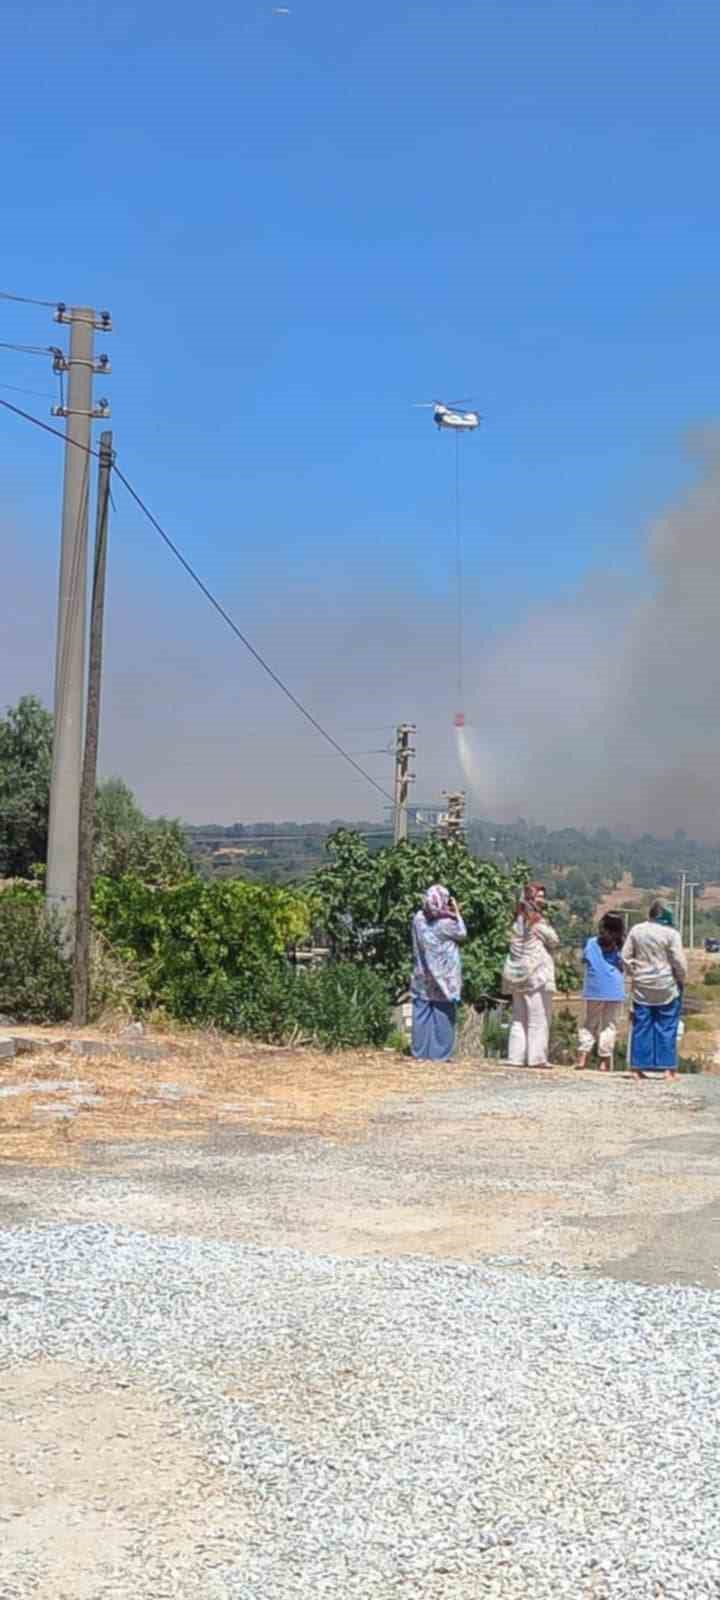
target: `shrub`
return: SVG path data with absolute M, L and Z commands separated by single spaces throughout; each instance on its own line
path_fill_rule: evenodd
M 554 1014 L 551 1029 L 549 1059 L 556 1064 L 570 1064 L 576 1060 L 578 1049 L 578 1019 L 569 1008 L 565 1007 Z
M 389 999 L 385 984 L 378 974 L 350 963 L 333 964 L 310 972 L 292 972 L 285 961 L 277 960 L 255 975 L 245 974 L 235 980 L 207 1013 L 206 1019 L 225 1029 L 272 1043 L 300 1042 L 317 1044 L 330 1049 L 382 1046 L 388 1041 L 391 1023 Z
M 720 986 L 720 966 L 714 966 L 707 969 L 704 974 L 703 981 L 704 985 L 711 987 Z
M 381 1046 L 387 1042 L 391 1023 L 389 994 L 385 983 L 379 974 L 370 969 L 347 963 L 328 965 L 308 973 L 298 973 L 293 982 L 295 1014 L 298 1027 L 303 1034 L 330 1049 L 360 1047 L 364 1045 Z
M 69 1016 L 71 1007 L 71 978 L 70 965 L 63 952 L 58 924 L 47 917 L 40 891 L 33 888 L 12 888 L 0 893 L 0 1009 L 19 1022 L 54 1022 L 64 1020 Z
M 555 960 L 556 981 L 558 991 L 565 994 L 577 992 L 583 987 L 583 974 L 574 952 L 564 951 Z
M 486 1058 L 495 1060 L 505 1059 L 507 1055 L 510 1020 L 509 1013 L 501 1013 L 496 1010 L 487 1010 L 484 1015 L 483 1040 Z
M 252 1007 L 254 995 L 271 983 L 276 994 L 280 974 L 288 970 L 280 958 L 288 945 L 308 934 L 311 916 L 305 897 L 283 889 L 234 881 L 207 883 L 196 877 L 169 887 L 152 887 L 131 875 L 116 881 L 100 878 L 94 887 L 95 924 L 136 977 L 137 1004 L 144 1009 L 160 1008 L 181 1021 L 219 1021 L 225 1005 L 234 1016 L 239 992 L 245 1005 Z

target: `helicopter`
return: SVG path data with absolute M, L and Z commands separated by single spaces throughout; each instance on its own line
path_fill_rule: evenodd
M 480 414 L 475 411 L 461 411 L 458 407 L 458 403 L 453 403 L 449 406 L 439 401 L 425 403 L 418 408 L 433 409 L 433 419 L 438 429 L 447 428 L 457 430 L 474 430 L 479 426 L 481 419 Z

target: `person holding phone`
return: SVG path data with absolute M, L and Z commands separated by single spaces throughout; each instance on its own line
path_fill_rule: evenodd
M 559 944 L 559 938 L 546 917 L 546 889 L 541 883 L 526 885 L 522 898 L 518 904 L 511 934 L 510 950 L 503 971 L 503 989 L 512 995 L 512 1019 L 509 1036 L 508 1061 L 514 1066 L 548 1067 L 549 1039 L 554 995 L 556 986 L 553 953 Z
M 411 987 L 412 1009 L 412 1053 L 416 1060 L 448 1061 L 454 1049 L 457 1013 L 462 987 L 462 967 L 460 945 L 467 937 L 467 930 L 456 901 L 445 886 L 435 884 L 426 891 L 422 907 L 413 918 L 411 928 L 413 956 L 413 971 Z

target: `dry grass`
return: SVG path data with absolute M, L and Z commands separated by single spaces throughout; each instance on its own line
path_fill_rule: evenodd
M 44 1096 L 40 1090 L 0 1099 L 0 1161 L 55 1166 L 82 1165 L 90 1159 L 92 1143 L 197 1138 L 212 1127 L 248 1127 L 267 1136 L 291 1132 L 342 1140 L 357 1136 L 386 1100 L 443 1089 L 448 1084 L 448 1067 L 417 1063 L 391 1052 L 326 1055 L 315 1052 L 242 1045 L 208 1034 L 155 1035 L 151 1041 L 168 1049 L 160 1062 L 132 1062 L 115 1055 L 83 1059 L 61 1047 L 70 1030 L 54 1029 L 44 1036 L 58 1047 L 3 1064 L 0 1083 L 40 1084 L 53 1080 L 74 1081 L 82 1085 L 81 1093 L 102 1095 L 102 1104 L 79 1108 L 71 1119 L 56 1118 L 41 1110 L 45 1104 L 74 1106 L 75 1095 L 68 1090 Z M 160 1087 L 170 1083 L 186 1091 L 180 1100 L 159 1098 Z M 452 1066 L 453 1082 L 477 1070 L 476 1064 Z

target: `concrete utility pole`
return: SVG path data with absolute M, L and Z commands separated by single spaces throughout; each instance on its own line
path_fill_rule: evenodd
M 73 945 L 77 886 L 79 822 L 85 692 L 88 496 L 90 461 L 91 419 L 110 415 L 106 401 L 93 408 L 92 389 L 94 372 L 109 372 L 107 357 L 94 362 L 94 336 L 96 329 L 111 330 L 109 313 L 97 314 L 91 307 L 58 308 L 56 320 L 70 325 L 70 347 L 68 360 L 56 359 L 56 370 L 68 372 L 67 404 L 53 407 L 53 414 L 67 418 L 55 678 L 53 760 L 51 786 L 46 897 L 48 909 L 60 913 L 68 946 Z
M 699 882 L 688 882 L 687 887 L 689 895 L 689 948 L 692 952 L 695 947 L 695 891 L 699 885 Z
M 94 566 L 91 612 L 86 727 L 80 805 L 76 924 L 73 970 L 73 1023 L 84 1026 L 88 1019 L 89 991 L 90 920 L 95 824 L 97 771 L 102 673 L 104 611 L 111 470 L 113 461 L 112 432 L 102 432 L 100 440 Z
M 681 942 L 683 942 L 683 937 L 685 917 L 686 891 L 686 886 L 687 874 L 684 870 L 681 875 L 681 880 L 679 894 L 679 905 L 678 918 L 679 930 Z
M 443 831 L 444 837 L 449 841 L 454 839 L 459 841 L 463 840 L 465 829 L 465 809 L 466 797 L 464 791 L 446 792 L 447 806 L 447 813 Z
M 408 838 L 408 800 L 410 783 L 414 780 L 415 774 L 410 772 L 410 760 L 417 752 L 410 742 L 417 731 L 415 725 L 401 723 L 396 731 L 393 825 L 393 840 L 395 845 Z

